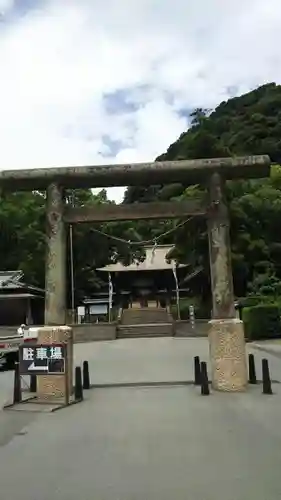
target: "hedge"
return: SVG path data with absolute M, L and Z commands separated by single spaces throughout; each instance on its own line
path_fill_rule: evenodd
M 189 309 L 190 305 L 194 305 L 194 310 L 195 318 L 198 319 L 203 319 L 210 318 L 211 313 L 208 304 L 204 305 L 196 303 L 196 299 L 182 298 L 179 303 L 180 307 L 180 312 L 181 320 L 189 320 L 190 314 Z M 178 319 L 177 304 L 172 304 L 171 307 L 171 311 L 173 318 L 177 320 Z
M 250 308 L 259 305 L 275 304 L 275 302 L 274 298 L 266 296 L 260 296 L 256 295 L 254 296 L 250 296 L 239 298 L 238 297 L 237 301 L 239 308 Z
M 280 311 L 278 305 L 274 304 L 261 304 L 256 306 L 244 308 L 242 312 L 242 318 L 244 323 L 246 338 L 249 340 L 253 340 L 268 339 L 277 338 L 281 336 L 281 332 Z

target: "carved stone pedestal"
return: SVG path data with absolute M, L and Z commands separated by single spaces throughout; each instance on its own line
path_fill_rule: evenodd
M 246 390 L 248 381 L 246 357 L 246 350 L 243 323 L 241 320 L 234 318 L 232 319 L 216 319 L 210 321 L 209 342 L 211 367 L 212 373 L 212 382 L 213 388 L 220 391 L 233 392 L 237 392 Z
M 37 395 L 38 399 L 53 400 L 61 399 L 66 397 L 66 392 L 68 389 L 68 394 L 72 394 L 73 380 L 73 338 L 72 329 L 67 326 L 45 326 L 38 329 L 38 337 L 37 344 L 52 344 L 65 343 L 67 351 L 67 370 L 66 374 L 50 375 L 41 375 L 37 376 Z M 68 387 L 66 384 L 66 378 L 67 379 Z

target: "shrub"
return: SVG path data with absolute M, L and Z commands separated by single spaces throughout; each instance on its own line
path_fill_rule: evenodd
M 182 320 L 188 320 L 189 318 L 189 307 L 192 303 L 191 301 L 187 300 L 181 299 L 179 303 L 180 312 L 180 316 Z M 171 305 L 171 312 L 174 319 L 178 319 L 178 312 L 177 305 L 176 303 Z
M 180 299 L 180 312 L 181 320 L 189 320 L 189 306 L 192 305 L 194 306 L 194 313 L 196 319 L 203 319 L 210 318 L 210 309 L 209 304 L 202 304 L 195 298 L 190 298 L 186 297 Z M 175 303 L 171 305 L 171 312 L 174 319 L 178 319 L 177 308 L 177 304 Z
M 243 309 L 242 316 L 244 323 L 246 338 L 249 340 L 254 340 L 274 338 L 281 337 L 280 311 L 278 305 L 274 304 L 261 304 L 256 306 L 251 307 L 247 307 Z
M 262 304 L 267 304 L 275 301 L 274 300 L 269 300 L 269 298 L 265 296 L 252 295 L 254 296 L 250 296 L 239 298 L 238 297 L 237 301 L 239 308 L 249 308 Z

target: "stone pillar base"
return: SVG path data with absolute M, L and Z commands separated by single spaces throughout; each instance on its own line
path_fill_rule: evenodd
M 229 392 L 235 392 L 244 391 L 247 387 L 248 379 L 246 357 L 246 349 L 244 333 L 243 322 L 236 318 L 231 319 L 218 319 L 210 321 L 209 340 L 210 357 L 212 374 L 212 384 L 214 389 Z
M 72 395 L 73 379 L 73 339 L 72 328 L 65 326 L 45 326 L 38 329 L 38 335 L 37 344 L 48 344 L 65 343 L 66 345 L 68 361 L 68 393 Z M 37 397 L 40 399 L 55 400 L 65 398 L 67 385 L 66 384 L 66 375 L 41 375 L 37 377 Z

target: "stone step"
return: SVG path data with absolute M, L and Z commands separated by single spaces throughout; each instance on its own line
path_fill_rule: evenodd
M 129 309 L 123 310 L 121 321 L 121 325 L 145 324 L 158 323 L 167 323 L 172 322 L 169 314 L 166 309 L 154 308 L 156 309 L 145 308 L 140 310 Z
M 118 334 L 117 339 L 124 339 L 143 338 L 158 338 L 171 337 L 173 336 L 169 333 L 160 334 L 156 333 L 150 333 L 142 334 L 132 333 L 130 334 Z
M 154 337 L 169 336 L 173 336 L 173 325 L 170 323 L 154 323 L 150 324 L 128 325 L 118 326 L 117 331 L 117 338 L 142 337 Z
M 116 323 L 100 323 L 98 324 L 89 324 L 73 325 L 73 330 L 74 342 L 77 343 L 84 342 L 103 341 L 116 339 Z

